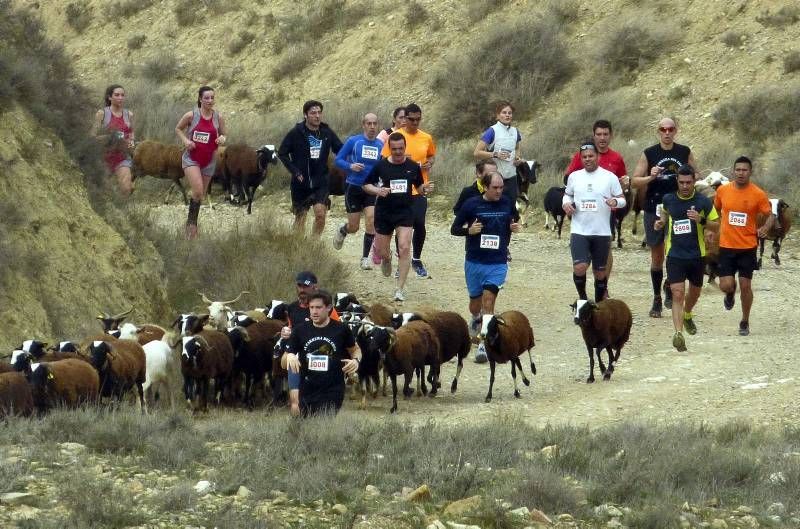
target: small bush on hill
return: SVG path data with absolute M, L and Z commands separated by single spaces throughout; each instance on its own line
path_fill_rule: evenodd
M 770 138 L 790 135 L 800 129 L 800 115 L 795 111 L 800 105 L 800 85 L 795 84 L 787 88 L 768 86 L 754 87 L 749 93 L 741 95 L 719 105 L 712 115 L 717 126 L 731 129 L 745 144 L 753 142 L 761 143 Z
M 142 67 L 142 75 L 146 78 L 156 83 L 162 83 L 175 77 L 179 70 L 179 64 L 177 56 L 171 51 L 167 50 L 158 52 L 155 56 L 146 61 Z
M 249 44 L 255 39 L 255 34 L 250 31 L 245 29 L 246 30 L 240 30 L 234 38 L 227 44 L 226 51 L 227 55 L 232 57 L 238 54 Z
M 91 5 L 81 2 L 74 2 L 67 5 L 65 10 L 66 20 L 69 26 L 73 28 L 77 33 L 82 34 L 91 23 L 93 16 L 93 10 Z
M 481 21 L 496 12 L 501 12 L 509 0 L 468 0 L 464 5 L 467 18 L 473 24 Z
M 180 101 L 176 101 L 158 86 L 144 79 L 132 79 L 126 83 L 126 106 L 135 113 L 137 137 L 141 139 L 150 139 L 169 143 L 176 142 L 174 128 L 181 116 L 195 105 L 196 92 L 187 92 L 184 98 Z
M 774 12 L 768 9 L 762 12 L 755 20 L 764 26 L 779 28 L 794 24 L 800 20 L 800 8 L 796 5 L 787 5 Z
M 743 35 L 741 32 L 733 30 L 728 30 L 720 36 L 720 41 L 724 44 L 730 47 L 739 47 L 742 43 L 742 39 Z
M 784 73 L 792 73 L 800 71 L 800 51 L 794 51 L 787 53 L 783 60 Z
M 293 77 L 299 74 L 309 66 L 317 61 L 320 52 L 317 47 L 309 43 L 289 45 L 279 57 L 277 62 L 270 72 L 271 77 L 274 82 Z
M 175 15 L 177 24 L 182 27 L 191 26 L 198 20 L 200 15 L 198 7 L 198 3 L 194 0 L 178 0 L 174 6 L 173 11 Z
M 765 161 L 761 170 L 756 170 L 758 186 L 759 185 L 783 198 L 792 206 L 796 208 L 800 205 L 800 190 L 797 185 L 797 169 L 800 165 L 800 133 L 795 133 L 776 148 Z
M 359 21 L 363 19 L 367 14 L 373 13 L 380 8 L 371 3 L 363 2 L 349 2 L 345 0 L 322 0 L 311 3 L 304 7 L 302 14 L 293 15 L 283 19 L 284 25 L 281 29 L 281 37 L 290 43 L 300 44 L 306 42 L 310 37 L 321 38 L 330 32 L 343 30 L 357 26 Z M 270 23 L 270 19 L 265 22 Z
M 120 18 L 127 18 L 136 14 L 143 10 L 152 6 L 155 2 L 155 0 L 117 0 L 105 5 L 104 10 L 105 17 L 109 20 L 117 20 Z
M 426 23 L 429 19 L 431 15 L 430 14 L 426 7 L 416 0 L 410 0 L 406 5 L 406 9 L 404 19 L 405 26 L 410 27 L 417 27 Z
M 142 47 L 146 40 L 146 34 L 134 34 L 127 39 L 127 46 L 129 50 L 137 50 Z

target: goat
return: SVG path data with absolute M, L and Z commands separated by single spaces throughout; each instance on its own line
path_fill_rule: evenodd
M 623 194 L 626 202 L 625 206 L 611 209 L 610 221 L 612 241 L 617 240 L 617 248 L 622 248 L 623 239 L 622 238 L 622 224 L 629 211 L 632 197 L 632 191 L 630 187 L 624 189 Z
M 272 365 L 273 351 L 279 337 L 283 322 L 269 319 L 260 322 L 256 322 L 246 327 L 238 326 L 228 330 L 228 335 L 234 354 L 233 369 L 234 373 L 243 373 L 245 377 L 245 390 L 243 399 L 246 405 L 252 407 L 254 403 L 253 386 L 262 384 L 266 374 L 271 371 Z
M 284 301 L 278 300 L 272 300 L 270 307 L 267 313 L 267 318 L 279 320 L 284 322 L 284 324 L 288 323 L 288 305 Z
M 471 348 L 471 341 L 467 322 L 460 314 L 450 311 L 433 311 L 421 313 L 421 319 L 432 327 L 435 331 L 440 344 L 440 364 L 447 362 L 454 358 L 458 359 L 456 374 L 451 384 L 451 393 L 456 393 L 459 377 L 463 367 L 463 359 L 467 357 Z M 439 365 L 435 371 L 432 365 L 428 381 L 434 384 L 433 380 L 439 380 Z
M 209 319 L 209 314 L 198 315 L 194 313 L 181 313 L 171 325 L 170 327 L 178 330 L 181 336 L 190 336 L 198 333 L 202 331 Z M 178 345 L 175 342 L 173 346 Z
M 103 327 L 103 331 L 106 332 L 118 329 L 123 320 L 133 311 L 133 307 L 128 309 L 128 310 L 118 314 L 112 315 L 106 312 L 102 312 L 96 317 L 101 323 Z
M 247 213 L 251 215 L 252 204 L 256 190 L 266 178 L 268 165 L 278 163 L 274 145 L 263 145 L 257 151 L 243 144 L 235 144 L 227 147 L 222 157 L 222 164 L 224 176 L 228 181 L 231 188 L 230 197 L 232 203 L 241 203 L 242 195 L 247 204 Z
M 518 311 L 513 310 L 504 312 L 498 316 L 489 314 L 483 315 L 481 328 L 479 336 L 484 342 L 490 365 L 490 379 L 489 390 L 484 401 L 488 403 L 492 400 L 492 393 L 495 376 L 495 367 L 497 363 L 511 362 L 511 372 L 515 387 L 514 395 L 517 399 L 521 397 L 517 384 L 516 370 L 519 369 L 524 385 L 529 386 L 530 382 L 525 376 L 519 357 L 527 349 L 532 375 L 536 375 L 536 367 L 529 350 L 535 346 L 534 334 L 528 319 L 524 314 Z
M 161 396 L 162 391 L 168 395 L 170 409 L 174 407 L 174 389 L 177 383 L 175 375 L 178 371 L 177 360 L 169 343 L 161 340 L 154 340 L 141 345 L 145 355 L 146 367 L 146 376 L 142 387 L 145 394 L 145 399 L 154 402 Z
M 541 165 L 535 160 L 524 160 L 516 166 L 516 174 L 518 194 L 515 206 L 522 220 L 523 227 L 527 227 L 526 214 L 530 205 L 530 201 L 528 196 L 529 186 L 537 182 L 537 171 Z
M 100 379 L 100 397 L 116 397 L 119 401 L 131 388 L 136 387 L 138 394 L 138 404 L 141 412 L 146 413 L 147 409 L 144 397 L 143 385 L 146 379 L 146 358 L 142 346 L 132 340 L 98 341 L 91 343 L 90 350 L 91 363 L 97 371 Z
M 88 402 L 94 402 L 99 396 L 99 377 L 97 371 L 87 362 L 75 359 L 69 359 L 53 362 L 46 362 L 31 364 L 33 357 L 32 353 L 23 353 L 16 358 L 15 368 L 24 373 L 31 385 L 31 390 L 35 407 L 39 413 L 43 413 L 54 407 L 64 406 L 74 408 Z
M 566 215 L 563 209 L 562 202 L 566 187 L 554 187 L 548 189 L 543 200 L 543 205 L 545 212 L 545 229 L 550 229 L 549 222 L 549 216 L 553 216 L 554 224 L 552 230 L 557 231 L 559 240 L 561 237 L 561 233 L 564 220 Z
M 775 217 L 773 225 L 767 234 L 764 238 L 759 237 L 759 255 L 757 263 L 758 270 L 762 265 L 762 260 L 764 252 L 765 240 L 773 240 L 771 257 L 779 267 L 781 263 L 779 254 L 783 240 L 788 233 L 791 227 L 792 217 L 792 212 L 790 206 L 782 199 L 770 199 L 772 207 L 772 215 Z
M 214 400 L 218 405 L 221 400 L 222 394 L 232 374 L 234 355 L 231 343 L 226 335 L 214 330 L 204 330 L 192 336 L 183 337 L 183 347 L 181 355 L 181 369 L 184 379 L 184 394 L 187 401 L 190 405 L 196 395 L 199 404 L 194 409 L 206 412 L 208 408 L 208 394 L 210 379 L 215 381 L 215 391 Z
M 206 297 L 205 293 L 199 292 L 198 293 L 202 298 L 203 303 L 208 304 L 208 308 L 209 320 L 212 326 L 219 331 L 225 331 L 229 325 L 229 315 L 234 311 L 228 306 L 240 300 L 242 296 L 250 293 L 247 291 L 241 291 L 237 297 L 231 300 L 225 301 L 213 301 Z
M 622 348 L 629 338 L 632 325 L 632 315 L 630 309 L 623 301 L 616 299 L 606 299 L 596 303 L 589 300 L 578 300 L 571 306 L 574 310 L 574 323 L 579 325 L 589 354 L 589 376 L 585 382 L 594 383 L 594 356 L 596 355 L 604 380 L 609 381 L 614 370 L 614 364 L 619 358 Z M 608 367 L 604 366 L 600 354 L 603 348 L 607 350 L 609 361 Z M 612 353 L 613 348 L 617 353 Z
M 167 203 L 174 188 L 178 188 L 183 196 L 184 205 L 188 204 L 188 199 L 186 191 L 181 182 L 181 178 L 184 176 L 181 159 L 183 152 L 181 146 L 173 144 L 165 144 L 150 140 L 143 140 L 136 145 L 133 155 L 133 173 L 134 177 L 145 175 L 172 180 L 171 184 L 164 199 L 164 203 Z
M 33 414 L 34 408 L 33 396 L 31 388 L 24 374 L 14 371 L 8 372 L 0 372 L 0 419 L 13 415 L 28 416 Z

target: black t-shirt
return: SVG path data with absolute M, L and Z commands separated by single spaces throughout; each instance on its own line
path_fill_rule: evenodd
M 377 197 L 376 204 L 376 211 L 396 211 L 410 208 L 412 199 L 412 188 L 421 186 L 424 182 L 419 164 L 407 158 L 402 164 L 391 163 L 388 158 L 382 158 L 373 168 L 365 180 L 365 184 L 371 184 L 379 187 L 388 188 L 392 191 L 385 197 Z
M 294 301 L 287 306 L 287 312 L 290 323 L 293 326 L 299 325 L 301 323 L 305 322 L 310 321 L 310 313 L 308 307 L 301 307 L 300 302 L 298 301 Z
M 648 176 L 652 168 L 657 166 L 663 168 L 662 174 L 647 185 L 646 198 L 644 209 L 646 212 L 655 213 L 657 205 L 662 203 L 664 195 L 677 192 L 677 171 L 680 166 L 688 163 L 691 152 L 689 146 L 674 143 L 672 149 L 664 150 L 659 143 L 648 148 L 643 151 L 648 163 L 647 174 Z
M 337 400 L 343 395 L 345 384 L 342 369 L 343 365 L 342 360 L 351 358 L 347 350 L 355 345 L 355 339 L 348 326 L 331 319 L 325 327 L 317 327 L 310 321 L 295 324 L 289 342 L 289 350 L 298 355 L 301 363 L 301 381 L 300 388 L 301 398 L 307 402 L 313 402 Z

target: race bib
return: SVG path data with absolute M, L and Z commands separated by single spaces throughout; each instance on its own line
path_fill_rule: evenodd
M 731 211 L 729 212 L 728 221 L 729 225 L 733 226 L 742 227 L 746 226 L 747 222 L 747 213 L 744 213 Z
M 480 243 L 480 248 L 485 249 L 495 250 L 499 249 L 500 245 L 500 236 L 496 235 L 481 234 Z
M 329 357 L 325 355 L 312 355 L 307 355 L 308 363 L 308 369 L 311 371 L 324 372 L 328 372 L 329 361 Z
M 361 157 L 362 159 L 371 160 L 379 160 L 379 152 L 377 147 L 369 146 L 365 145 L 362 146 Z
M 313 136 L 308 136 L 309 146 L 310 151 L 309 151 L 311 159 L 319 159 L 321 155 L 322 144 L 322 140 L 317 138 Z
M 390 193 L 406 193 L 408 189 L 408 184 L 407 180 L 401 179 L 395 180 L 390 180 Z
M 321 152 L 321 148 L 319 147 L 311 146 L 310 149 L 310 158 L 313 159 L 319 159 L 320 157 Z
M 208 144 L 210 139 L 210 133 L 208 132 L 197 131 L 195 130 L 192 135 L 192 141 L 196 143 Z
M 677 235 L 691 233 L 692 229 L 691 228 L 691 219 L 684 219 L 682 220 L 677 220 L 673 221 L 673 233 Z
M 579 204 L 579 211 L 594 212 L 598 211 L 598 207 L 597 200 L 591 199 L 593 200 L 581 200 Z

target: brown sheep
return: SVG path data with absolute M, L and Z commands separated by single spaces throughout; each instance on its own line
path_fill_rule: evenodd
M 181 163 L 181 158 L 183 151 L 181 146 L 174 144 L 165 144 L 151 140 L 144 140 L 136 145 L 133 155 L 133 171 L 134 177 L 145 175 L 172 180 L 172 184 L 168 190 L 164 200 L 167 204 L 173 188 L 177 187 L 183 194 L 184 204 L 188 204 L 188 199 L 181 180 L 184 175 Z
M 183 337 L 183 347 L 181 355 L 181 369 L 184 379 L 184 394 L 190 405 L 197 395 L 199 404 L 194 409 L 205 412 L 208 408 L 208 393 L 210 380 L 214 378 L 215 386 L 214 400 L 218 405 L 221 400 L 222 394 L 230 379 L 233 370 L 234 354 L 231 343 L 226 335 L 218 331 L 212 330 L 204 330 L 192 336 Z
M 370 322 L 380 326 L 388 326 L 391 324 L 392 314 L 392 310 L 380 303 L 376 302 L 369 306 L 367 314 Z
M 421 313 L 422 320 L 429 324 L 435 331 L 440 344 L 440 363 L 445 363 L 457 357 L 457 371 L 451 385 L 451 394 L 456 391 L 459 377 L 463 367 L 463 359 L 467 357 L 471 348 L 471 342 L 468 324 L 460 314 L 450 311 L 431 311 Z M 432 365 L 428 381 L 433 383 L 432 378 L 439 378 L 438 367 L 435 373 Z
M 99 340 L 93 342 L 89 347 L 91 363 L 99 374 L 101 397 L 116 396 L 119 401 L 131 388 L 137 387 L 139 408 L 142 413 L 148 412 L 144 396 L 143 385 L 146 379 L 146 359 L 143 347 L 133 340 Z
M 528 386 L 530 382 L 525 376 L 519 357 L 524 351 L 528 352 L 532 374 L 536 375 L 536 368 L 531 355 L 530 350 L 535 344 L 533 332 L 528 319 L 524 314 L 518 311 L 513 310 L 504 312 L 498 316 L 494 315 L 484 315 L 480 335 L 484 341 L 488 358 L 490 363 L 490 381 L 489 390 L 484 401 L 488 403 L 492 398 L 492 392 L 495 376 L 495 364 L 511 361 L 511 370 L 515 388 L 514 396 L 520 399 L 520 394 L 517 384 L 516 369 L 519 369 L 524 384 Z
M 0 362 L 0 374 L 5 373 L 14 372 L 15 370 L 14 369 L 9 363 L 5 362 Z
M 632 315 L 630 309 L 623 301 L 616 299 L 606 299 L 596 303 L 588 300 L 579 300 L 571 306 L 575 309 L 574 319 L 576 324 L 580 326 L 589 356 L 589 376 L 586 382 L 591 383 L 595 382 L 594 373 L 594 356 L 596 355 L 604 380 L 609 381 L 614 370 L 614 364 L 619 358 L 622 348 L 629 338 L 632 325 Z M 609 360 L 608 369 L 604 366 L 600 354 L 603 348 L 607 350 Z M 615 354 L 611 353 L 613 349 L 617 350 Z
M 247 202 L 247 213 L 251 214 L 252 204 L 256 190 L 264 180 L 267 174 L 268 164 L 277 162 L 274 145 L 263 145 L 257 150 L 243 144 L 235 144 L 227 147 L 221 158 L 224 178 L 225 182 L 229 188 L 231 202 L 236 203 Z
M 31 387 L 23 373 L 15 372 L 2 372 L 0 375 L 0 419 L 14 415 L 28 416 L 32 414 L 34 410 L 34 405 Z
M 93 402 L 99 397 L 99 376 L 96 370 L 87 362 L 75 359 L 67 359 L 50 363 L 45 362 L 39 363 L 37 368 L 31 371 L 29 375 L 35 405 L 39 413 L 44 412 L 54 407 L 64 406 L 72 408 L 80 406 L 82 403 Z
M 765 243 L 766 239 L 773 241 L 773 250 L 771 257 L 777 266 L 781 264 L 779 254 L 783 240 L 788 233 L 791 227 L 793 213 L 789 205 L 782 199 L 771 199 L 773 210 L 772 216 L 775 217 L 774 222 L 767 234 L 765 238 L 759 238 L 759 256 L 757 264 L 759 269 L 761 269 Z M 759 222 L 760 226 L 764 222 Z M 762 221 L 766 221 L 765 217 Z

